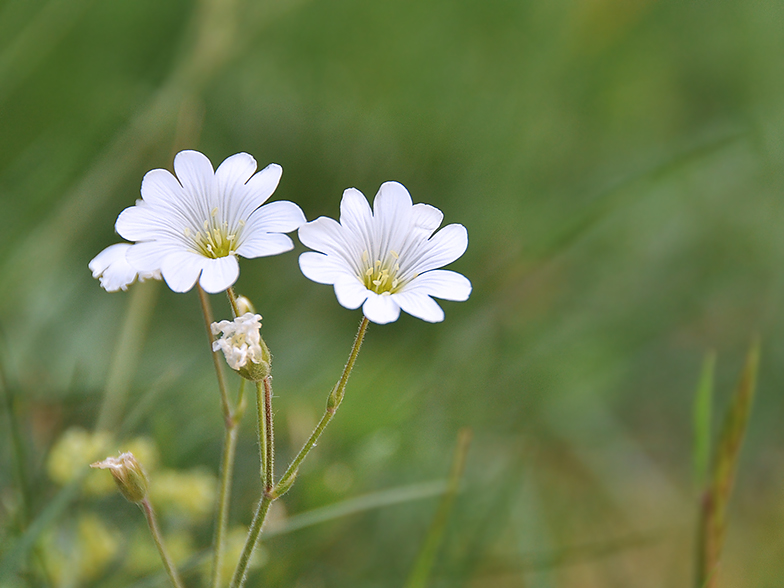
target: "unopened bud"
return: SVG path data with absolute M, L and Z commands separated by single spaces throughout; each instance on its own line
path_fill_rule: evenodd
M 252 303 L 247 297 L 241 295 L 236 298 L 236 303 L 239 317 L 247 313 L 255 314 L 255 309 Z
M 333 413 L 336 411 L 342 401 L 344 394 L 344 389 L 340 387 L 340 383 L 337 383 L 329 395 L 327 402 L 327 411 Z
M 101 469 L 108 469 L 111 473 L 120 491 L 127 500 L 134 503 L 140 503 L 146 498 L 147 494 L 148 483 L 146 475 L 141 465 L 137 462 L 131 452 L 122 453 L 118 458 L 109 457 L 100 462 L 93 463 L 90 467 Z
M 282 479 L 273 489 L 271 495 L 273 499 L 279 498 L 289 491 L 296 479 L 299 470 L 296 470 L 287 478 Z

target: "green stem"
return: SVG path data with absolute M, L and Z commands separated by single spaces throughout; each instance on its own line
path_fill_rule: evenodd
M 260 446 L 267 444 L 271 448 L 264 461 L 266 482 L 261 499 L 254 514 L 244 548 L 234 573 L 230 588 L 242 588 L 246 580 L 250 559 L 262 530 L 263 524 L 271 503 L 287 491 L 293 483 L 298 467 L 316 443 L 324 429 L 334 415 L 342 400 L 347 382 L 352 371 L 366 332 L 369 322 L 367 318 L 363 316 L 347 362 L 340 379 L 331 392 L 327 402 L 327 408 L 319 424 L 279 482 L 273 486 L 273 463 L 272 446 L 273 442 L 272 425 L 272 391 L 269 377 L 265 378 L 262 385 L 257 384 L 257 393 L 258 407 L 264 407 L 264 415 L 259 408 Z M 265 435 L 261 434 L 262 419 L 265 423 Z
M 266 479 L 265 492 L 270 493 L 274 486 L 274 433 L 272 403 L 272 397 L 271 376 L 266 376 L 263 381 L 264 394 L 265 430 L 266 435 L 265 438 L 267 449 L 266 459 L 265 463 Z
M 238 406 L 234 417 L 231 421 L 232 426 L 226 427 L 221 465 L 221 478 L 213 544 L 212 588 L 218 588 L 220 580 L 220 571 L 222 567 L 224 542 L 228 523 L 232 478 L 240 423 L 245 406 L 244 394 L 245 378 L 240 381 L 240 390 L 238 396 Z
M 274 499 L 271 495 L 265 492 L 262 497 L 255 512 L 249 531 L 248 537 L 234 573 L 230 586 L 230 588 L 241 588 L 244 584 L 247 578 L 247 574 L 249 563 L 262 529 L 265 518 L 271 504 Z
M 244 396 L 244 378 L 242 381 L 238 398 L 237 408 L 233 410 L 229 400 L 220 353 L 211 349 L 213 362 L 218 382 L 225 428 L 225 432 L 221 468 L 221 484 L 217 509 L 214 543 L 212 584 L 213 588 L 218 588 L 222 563 L 224 542 L 228 521 L 231 493 L 231 479 L 234 465 L 239 424 L 245 407 Z M 209 342 L 211 347 L 214 340 L 211 326 L 214 321 L 212 310 L 207 295 L 198 283 L 197 288 Z M 236 301 L 233 296 L 233 292 L 228 289 L 227 294 L 234 310 L 236 308 Z
M 239 312 L 236 295 L 233 289 L 233 287 L 229 287 L 226 291 L 232 310 L 235 319 L 239 316 Z
M 315 429 L 298 454 L 292 462 L 276 486 L 274 494 L 277 494 L 280 489 L 288 489 L 301 463 L 316 444 L 327 425 L 333 417 L 342 401 L 346 385 L 353 368 L 364 338 L 369 322 L 367 318 L 363 316 L 348 359 L 340 379 L 330 394 L 325 412 Z
M 165 548 L 162 536 L 158 527 L 156 517 L 148 498 L 145 498 L 140 505 L 145 514 L 152 536 L 161 557 L 163 564 L 170 579 L 175 588 L 184 588 L 173 562 L 169 556 Z
M 219 352 L 214 351 L 210 348 L 212 355 L 220 392 L 221 402 L 222 409 L 227 428 L 231 426 L 231 422 L 233 418 L 231 406 L 229 400 L 226 384 Z M 207 295 L 198 283 L 197 288 L 209 341 L 211 347 L 214 340 L 211 328 L 212 323 L 214 322 L 212 310 Z
M 270 482 L 267 476 L 268 448 L 268 437 L 266 429 L 267 425 L 264 392 L 264 388 L 262 382 L 256 382 L 257 427 L 260 457 L 260 474 L 262 486 L 265 490 Z

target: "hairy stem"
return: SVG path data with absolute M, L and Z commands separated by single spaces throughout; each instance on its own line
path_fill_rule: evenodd
M 266 479 L 265 492 L 271 492 L 274 485 L 274 435 L 272 401 L 272 397 L 271 376 L 266 376 L 263 381 L 264 394 L 265 432 L 267 451 L 265 465 Z
M 260 475 L 263 489 L 266 489 L 271 481 L 267 478 L 268 446 L 267 425 L 264 388 L 262 382 L 256 382 L 257 427 L 260 458 Z
M 219 352 L 212 351 L 212 343 L 214 339 L 211 328 L 211 325 L 214 321 L 212 310 L 209 301 L 208 296 L 201 287 L 199 283 L 196 285 L 200 301 L 209 342 L 219 387 L 223 415 L 228 428 L 233 417 L 228 395 L 226 383 Z
M 154 511 L 147 497 L 140 504 L 140 505 L 145 514 L 152 536 L 161 557 L 163 564 L 170 579 L 175 588 L 184 588 L 184 587 L 173 562 L 169 556 L 165 548 L 162 536 L 159 529 Z
M 233 287 L 229 287 L 226 291 L 228 299 L 230 303 L 234 317 L 235 318 L 239 316 L 239 312 L 236 295 L 233 289 Z
M 218 588 L 220 581 L 220 572 L 223 560 L 223 549 L 228 520 L 232 480 L 239 426 L 245 406 L 244 393 L 245 382 L 243 378 L 240 383 L 240 390 L 238 396 L 238 406 L 230 427 L 226 427 L 221 465 L 220 486 L 213 543 L 212 588 Z
M 333 417 L 342 401 L 346 385 L 353 368 L 364 338 L 369 322 L 367 318 L 363 316 L 347 362 L 340 378 L 330 394 L 325 412 L 315 429 L 276 486 L 276 489 L 284 489 L 289 487 L 301 463 L 316 444 L 327 425 Z
M 242 588 L 247 578 L 248 566 L 262 530 L 265 518 L 271 504 L 291 487 L 300 464 L 315 445 L 322 432 L 335 413 L 342 400 L 346 385 L 355 363 L 369 323 L 367 318 L 363 317 L 341 377 L 329 395 L 325 414 L 310 437 L 278 483 L 273 485 L 273 467 L 274 457 L 273 453 L 272 410 L 272 390 L 269 376 L 261 383 L 257 383 L 257 397 L 259 409 L 259 436 L 260 447 L 267 445 L 269 450 L 266 457 L 262 457 L 263 476 L 266 480 L 261 498 L 254 514 L 244 548 L 230 584 L 230 588 Z M 264 421 L 264 433 L 262 436 L 262 421 Z M 264 414 L 260 414 L 263 408 Z
M 273 500 L 272 496 L 265 492 L 256 509 L 249 531 L 247 540 L 230 584 L 230 588 L 241 588 L 244 584 L 247 578 L 247 572 L 251 557 L 261 532 L 266 515 Z

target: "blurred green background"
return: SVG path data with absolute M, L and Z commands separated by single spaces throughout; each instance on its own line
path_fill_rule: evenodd
M 716 350 L 716 425 L 738 377 L 749 342 L 758 334 L 763 345 L 759 386 L 733 500 L 720 585 L 773 588 L 784 579 L 784 399 L 784 271 L 784 6 L 764 1 L 594 0 L 513 1 L 187 0 L 4 0 L 0 6 L 0 319 L 6 398 L 0 429 L 0 559 L 20 546 L 20 532 L 60 495 L 50 453 L 69 431 L 94 428 L 105 387 L 129 387 L 119 418 L 129 423 L 110 454 L 138 436 L 158 447 L 161 471 L 188 473 L 187 495 L 217 474 L 224 425 L 196 293 L 178 294 L 150 283 L 109 295 L 91 277 L 86 263 L 117 239 L 112 227 L 120 210 L 134 203 L 145 171 L 170 166 L 175 152 L 196 147 L 216 164 L 240 150 L 284 167 L 283 179 L 273 198 L 297 201 L 308 217 L 337 216 L 341 192 L 354 185 L 370 198 L 385 180 L 401 181 L 417 202 L 428 202 L 468 228 L 470 248 L 451 268 L 471 278 L 475 289 L 468 303 L 443 303 L 447 320 L 434 326 L 405 315 L 391 326 L 372 325 L 339 413 L 270 522 L 270 530 L 301 513 L 371 493 L 444 479 L 460 427 L 474 432 L 464 481 L 433 571 L 432 587 L 690 587 L 698 496 L 692 472 L 692 404 L 704 356 Z M 360 314 L 340 308 L 330 288 L 307 281 L 296 266 L 297 251 L 269 259 L 242 260 L 237 292 L 250 296 L 264 318 L 264 336 L 273 353 L 279 463 L 287 463 L 320 415 L 328 392 L 343 367 Z M 424 538 L 438 498 L 405 499 L 268 538 L 249 585 L 302 588 L 403 586 Z M 145 545 L 142 516 L 119 497 L 80 494 L 47 523 L 31 556 L 0 577 L 1 586 L 166 586 L 157 565 L 128 567 L 136 534 Z M 252 410 L 242 424 L 231 525 L 248 524 L 259 486 Z M 210 545 L 210 516 L 162 508 L 165 532 L 181 539 L 190 561 Z M 141 313 L 138 363 L 131 349 L 109 385 L 110 364 L 134 295 Z M 15 427 L 24 455 L 25 499 L 20 496 L 12 439 Z M 76 570 L 80 548 L 95 569 Z M 213 298 L 218 317 L 229 315 L 224 298 Z M 192 570 L 188 585 L 203 585 Z

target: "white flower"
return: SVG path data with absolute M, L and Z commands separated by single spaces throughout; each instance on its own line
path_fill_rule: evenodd
M 94 278 L 99 278 L 100 284 L 107 292 L 114 292 L 120 290 L 124 290 L 138 278 L 140 282 L 149 279 L 162 279 L 159 271 L 138 272 L 127 262 L 126 253 L 132 245 L 127 243 L 119 243 L 110 246 L 99 253 L 88 265 Z
M 274 163 L 256 174 L 256 160 L 245 152 L 228 157 L 215 171 L 207 157 L 197 151 L 182 151 L 173 159 L 176 177 L 167 170 L 155 169 L 145 175 L 141 188 L 142 199 L 119 215 L 115 227 L 118 233 L 127 240 L 137 242 L 126 251 L 126 259 L 138 273 L 159 270 L 169 287 L 176 292 L 187 292 L 198 281 L 205 291 L 215 293 L 225 290 L 234 284 L 239 274 L 237 255 L 248 258 L 279 254 L 293 248 L 293 241 L 283 233 L 293 231 L 306 221 L 298 205 L 287 201 L 278 201 L 262 206 L 276 189 L 283 169 Z
M 221 337 L 213 342 L 213 351 L 222 350 L 229 366 L 236 371 L 245 367 L 249 360 L 257 364 L 261 362 L 263 358 L 260 338 L 261 316 L 257 314 L 246 313 L 231 321 L 224 320 L 211 325 L 213 336 L 223 333 Z
M 339 303 L 350 310 L 363 306 L 364 315 L 374 323 L 385 324 L 397 320 L 401 310 L 429 322 L 443 321 L 444 312 L 431 296 L 447 300 L 465 301 L 473 290 L 470 281 L 456 272 L 436 269 L 459 258 L 467 249 L 468 239 L 466 228 L 459 224 L 450 224 L 433 235 L 444 217 L 440 210 L 426 204 L 413 204 L 407 189 L 397 182 L 385 182 L 379 189 L 372 210 L 363 194 L 354 188 L 345 191 L 341 203 L 340 224 L 331 218 L 321 217 L 300 227 L 299 237 L 303 244 L 317 251 L 304 253 L 299 257 L 300 268 L 305 276 L 316 282 L 333 285 Z

